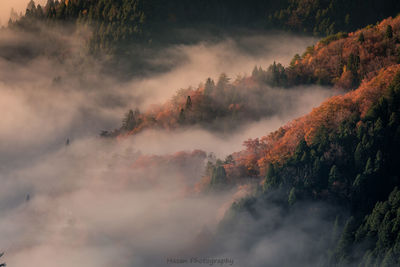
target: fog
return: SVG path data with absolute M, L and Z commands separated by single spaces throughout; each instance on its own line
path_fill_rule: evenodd
M 241 214 L 236 218 L 234 224 L 226 226 L 226 230 L 221 231 L 214 242 L 214 246 L 210 248 L 218 258 L 235 257 L 237 266 L 269 266 L 273 267 L 284 266 L 325 266 L 329 257 L 326 253 L 334 237 L 332 233 L 332 223 L 330 217 L 339 212 L 334 207 L 319 203 L 305 203 L 297 204 L 290 214 L 275 203 L 267 202 L 255 204 L 257 215 L 251 214 L 246 212 Z
M 216 78 L 222 71 L 233 77 L 250 72 L 255 65 L 267 66 L 275 60 L 286 64 L 295 53 L 300 53 L 314 39 L 278 34 L 232 38 L 219 41 L 169 47 L 157 54 L 161 57 L 152 59 L 149 64 L 158 65 L 170 60 L 176 61 L 172 68 L 164 72 L 121 82 L 115 77 L 101 72 L 98 67 L 103 63 L 89 60 L 77 63 L 84 50 L 80 37 L 50 31 L 45 34 L 56 40 L 54 52 L 68 46 L 69 58 L 54 59 L 43 53 L 29 53 L 20 57 L 2 52 L 0 59 L 0 176 L 2 185 L 0 189 L 0 250 L 7 252 L 4 258 L 9 266 L 131 266 L 165 266 L 169 257 L 197 256 L 202 246 L 209 244 L 207 233 L 214 233 L 226 210 L 234 200 L 246 194 L 244 188 L 233 188 L 224 192 L 201 194 L 193 192 L 194 186 L 203 176 L 207 153 L 213 152 L 222 157 L 241 149 L 241 143 L 249 138 L 265 135 L 292 119 L 308 112 L 333 92 L 325 88 L 299 88 L 295 90 L 273 89 L 290 102 L 290 108 L 278 109 L 274 115 L 245 124 L 236 131 L 220 133 L 207 130 L 197 125 L 174 131 L 149 130 L 122 140 L 98 138 L 100 130 L 118 128 L 123 114 L 130 108 L 139 107 L 143 109 L 170 99 L 177 89 L 197 85 L 208 77 Z M 43 51 L 43 46 L 32 36 L 22 36 L 6 31 L 1 33 L 0 46 L 5 47 L 25 45 L 34 51 Z M 275 239 L 267 239 L 261 246 L 267 246 Z M 9 4 L 2 1 L 1 11 Z M 216 256 L 230 254 L 217 252 Z M 285 248 L 283 243 L 277 250 Z M 238 255 L 243 258 L 251 256 Z
M 143 101 L 139 107 L 142 108 L 152 104 L 162 102 L 170 98 L 178 89 L 190 86 L 196 87 L 199 83 L 204 82 L 209 76 L 216 81 L 220 74 L 224 72 L 233 80 L 237 77 L 251 74 L 254 66 L 262 66 L 266 68 L 275 61 L 287 65 L 296 53 L 302 53 L 304 48 L 315 42 L 316 38 L 306 37 L 292 36 L 282 33 L 270 33 L 263 35 L 252 33 L 245 36 L 241 35 L 227 38 L 217 42 L 204 42 L 194 45 L 179 45 L 171 47 L 162 53 L 163 57 L 150 59 L 150 63 L 155 64 L 166 64 L 179 58 L 179 65 L 167 73 L 162 73 L 154 77 L 135 79 L 129 86 L 137 88 L 136 93 L 140 96 L 145 96 Z
M 264 136 L 289 122 L 294 118 L 307 114 L 313 107 L 317 107 L 323 100 L 335 93 L 324 88 L 320 87 L 310 87 L 308 88 L 300 87 L 293 91 L 287 91 L 280 89 L 273 89 L 270 93 L 271 99 L 265 101 L 266 105 L 270 104 L 275 107 L 276 114 L 269 116 L 258 121 L 254 121 L 246 123 L 237 130 L 233 131 L 217 132 L 207 130 L 198 126 L 181 129 L 173 132 L 172 135 L 170 131 L 150 129 L 140 133 L 130 140 L 134 147 L 149 153 L 172 153 L 178 150 L 184 150 L 199 149 L 215 153 L 217 157 L 224 158 L 228 155 L 234 152 L 239 151 L 243 148 L 242 143 L 249 138 L 255 139 Z M 284 95 L 279 97 L 273 93 L 278 90 Z M 288 101 L 285 103 L 281 103 L 278 101 Z

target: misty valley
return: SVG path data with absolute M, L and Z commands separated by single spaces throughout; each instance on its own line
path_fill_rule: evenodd
M 179 0 L 1 0 L 0 8 L 0 266 L 86 267 L 113 266 L 123 267 L 160 266 L 238 266 L 243 267 L 400 266 L 400 14 L 400 3 L 395 0 L 380 1 L 374 0 L 248 0 L 189 1 Z

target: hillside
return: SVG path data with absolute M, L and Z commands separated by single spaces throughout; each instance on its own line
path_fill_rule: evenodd
M 289 0 L 285 7 L 280 10 L 275 12 L 269 19 L 275 23 L 288 30 L 309 32 L 318 35 L 330 35 L 342 31 L 350 32 L 369 24 L 373 24 L 390 16 L 395 16 L 399 12 L 400 4 L 397 0 L 379 1 L 369 0 L 365 1 L 355 0 L 348 1 L 344 0 L 337 0 L 333 1 L 325 0 Z
M 189 1 L 181 0 L 177 1 L 155 0 L 122 0 L 118 1 L 102 0 L 83 1 L 79 0 L 65 0 L 59 1 L 49 0 L 45 6 L 36 6 L 33 0 L 31 0 L 27 7 L 26 13 L 20 18 L 17 13 L 12 15 L 8 26 L 24 28 L 32 30 L 32 21 L 38 20 L 50 25 L 58 22 L 82 25 L 92 28 L 93 35 L 89 43 L 89 48 L 92 53 L 100 53 L 100 50 L 119 54 L 118 47 L 133 43 L 143 43 L 147 44 L 190 41 L 189 36 L 180 36 L 180 32 L 174 32 L 173 29 L 188 28 L 211 28 L 216 33 L 223 33 L 235 28 L 256 29 L 262 30 L 279 28 L 301 33 L 313 33 L 318 36 L 323 36 L 343 31 L 353 31 L 363 26 L 390 16 L 395 16 L 400 11 L 400 7 L 397 1 L 379 1 L 375 0 L 363 1 L 282 1 L 272 0 L 264 1 L 258 0 L 244 1 Z
M 344 36 L 340 35 L 325 38 L 304 53 L 302 57 L 295 56 L 290 66 L 285 67 L 275 62 L 264 70 L 260 67 L 255 67 L 251 76 L 239 77 L 232 82 L 225 74 L 221 75 L 216 83 L 210 78 L 198 87 L 179 90 L 172 100 L 162 105 L 153 107 L 142 114 L 139 110 L 127 112 L 121 128 L 110 132 L 104 131 L 102 135 L 107 136 L 132 135 L 151 128 L 162 129 L 175 129 L 189 126 L 200 125 L 204 127 L 216 127 L 222 129 L 232 129 L 237 122 L 257 120 L 261 118 L 274 115 L 277 108 L 276 101 L 285 106 L 285 102 L 273 87 L 284 87 L 294 91 L 293 86 L 309 84 L 322 84 L 329 85 L 341 90 L 348 90 L 360 87 L 358 91 L 369 90 L 376 81 L 380 77 L 379 73 L 382 69 L 397 65 L 400 56 L 396 54 L 400 51 L 400 16 L 387 19 L 375 26 L 366 28 Z M 342 117 L 349 114 L 357 103 L 361 106 L 359 112 L 364 113 L 376 99 L 360 99 L 366 96 L 351 95 L 339 96 L 319 108 L 325 110 L 323 114 L 316 110 L 310 115 L 313 119 L 293 123 L 310 128 L 302 130 L 307 140 L 313 137 L 316 126 L 323 123 L 335 128 L 339 122 L 323 122 L 323 118 L 328 118 L 336 116 L 336 112 L 342 112 Z M 294 150 L 283 142 L 275 154 L 284 154 L 288 151 Z M 283 127 L 278 135 L 290 135 Z M 260 141 L 269 143 L 276 138 L 271 136 L 269 141 Z M 320 117 L 319 121 L 313 117 Z M 362 34 L 363 40 L 359 40 Z
M 314 47 L 309 47 L 302 56 L 296 55 L 293 59 L 291 65 L 285 68 L 288 84 L 300 84 L 315 83 L 331 85 L 346 89 L 352 89 L 357 88 L 361 81 L 375 76 L 381 68 L 400 63 L 400 15 L 399 17 L 386 19 L 374 26 L 372 25 L 360 30 L 348 34 L 340 33 L 329 36 L 318 42 Z
M 248 0 L 195 0 L 48 0 L 44 7 L 29 1 L 25 14 L 12 14 L 8 26 L 0 29 L 0 145 L 0 213 L 0 258 L 12 266 L 102 267 L 227 265 L 253 267 L 400 267 L 400 26 L 400 1 L 354 0 Z M 315 36 L 327 36 L 315 43 Z
M 131 135 L 135 135 L 149 129 L 172 130 L 199 127 L 206 129 L 215 130 L 218 132 L 232 132 L 238 129 L 244 123 L 249 123 L 272 117 L 282 112 L 289 113 L 297 108 L 301 106 L 302 94 L 308 92 L 303 88 L 299 88 L 291 90 L 282 90 L 278 88 L 273 88 L 263 81 L 251 76 L 239 76 L 233 81 L 225 74 L 221 74 L 216 82 L 210 78 L 196 88 L 191 87 L 178 90 L 174 96 L 170 100 L 158 105 L 154 104 L 142 113 L 139 109 L 128 111 L 123 118 L 121 127 L 112 131 L 103 131 L 100 136 L 109 137 L 127 137 Z M 311 88 L 309 92 L 321 93 L 324 95 L 330 95 L 317 86 L 315 89 Z
M 398 187 L 400 183 L 398 164 L 399 160 L 400 106 L 400 65 L 394 65 L 380 70 L 376 77 L 362 83 L 359 88 L 344 95 L 330 98 L 309 114 L 296 120 L 265 137 L 245 142 L 246 150 L 231 155 L 225 162 L 221 162 L 214 167 L 223 166 L 226 172 L 203 179 L 210 181 L 222 179 L 226 183 L 247 183 L 249 178 L 259 180 L 260 184 L 253 195 L 234 204 L 227 216 L 223 229 L 237 226 L 233 222 L 250 213 L 261 224 L 263 214 L 272 201 L 282 208 L 286 207 L 287 217 L 305 202 L 324 203 L 342 208 L 336 215 L 324 218 L 332 224 L 331 232 L 333 236 L 322 253 L 325 263 L 318 266 L 356 266 L 361 262 L 367 266 L 398 266 L 400 231 L 397 226 L 399 221 L 396 211 L 398 204 Z
M 400 67 L 398 57 L 400 17 L 386 19 L 379 24 L 348 34 L 339 34 L 322 40 L 300 57 L 296 56 L 289 67 L 285 68 L 280 64 L 273 64 L 264 71 L 260 66 L 254 69 L 252 75 L 231 82 L 222 74 L 217 83 L 209 79 L 197 88 L 182 89 L 168 102 L 144 113 L 131 111 L 126 115 L 121 128 L 112 132 L 103 132 L 103 136 L 129 137 L 147 129 L 175 129 L 199 124 L 205 127 L 220 125 L 224 121 L 240 122 L 259 118 L 267 113 L 265 99 L 249 98 L 262 95 L 269 86 L 291 87 L 295 84 L 329 84 L 349 91 L 345 94 L 331 97 L 308 114 L 295 120 L 266 136 L 244 142 L 245 149 L 229 156 L 224 160 L 209 159 L 203 178 L 195 186 L 195 191 L 204 193 L 229 191 L 236 186 L 248 186 L 254 190 L 248 197 L 234 203 L 226 214 L 217 235 L 232 231 L 245 234 L 247 230 L 239 223 L 243 218 L 252 217 L 256 225 L 269 222 L 263 215 L 273 202 L 282 213 L 283 218 L 291 216 L 307 203 L 322 203 L 337 208 L 336 214 L 325 214 L 323 220 L 329 225 L 332 236 L 325 241 L 326 235 L 317 236 L 316 242 L 323 242 L 324 246 L 319 248 L 319 254 L 323 259 L 320 266 L 352 266 L 361 263 L 382 266 L 397 266 L 398 262 L 399 229 L 396 212 L 398 193 L 396 187 L 400 186 L 398 161 L 400 121 Z M 281 221 L 274 227 L 281 228 Z

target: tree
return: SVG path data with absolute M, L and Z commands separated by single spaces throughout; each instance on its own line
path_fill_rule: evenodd
M 391 248 L 386 254 L 384 259 L 383 260 L 381 264 L 381 267 L 388 267 L 397 266 L 397 263 L 395 257 L 393 255 L 393 251 Z
M 353 75 L 357 75 L 358 70 L 360 66 L 360 58 L 359 56 L 352 53 L 351 53 L 347 61 L 347 69 L 353 73 Z
M 214 81 L 210 78 L 208 78 L 205 84 L 204 91 L 204 93 L 206 96 L 211 95 L 215 88 L 215 84 Z
M 340 234 L 339 227 L 340 229 L 339 221 L 340 217 L 338 214 L 335 219 L 335 221 L 333 227 L 331 238 L 333 242 L 337 242 L 338 237 L 339 239 Z
M 36 9 L 36 5 L 34 1 L 32 0 L 28 3 L 26 10 L 28 10 L 32 12 L 34 12 Z
M 226 173 L 225 169 L 220 162 L 217 162 L 216 166 L 213 168 L 212 173 L 210 184 L 210 187 L 213 189 L 221 189 L 225 186 L 227 185 Z
M 386 31 L 385 36 L 387 39 L 391 39 L 393 36 L 393 29 L 391 25 L 389 25 L 386 27 Z
M 10 20 L 13 22 L 19 19 L 19 15 L 18 14 L 14 9 L 15 8 L 11 8 L 10 16 Z
M 6 263 L 2 263 L 1 262 L 0 267 L 5 267 L 6 265 Z M 0 259 L 4 254 L 4 252 L 3 252 L 1 253 L 0 254 Z
M 268 82 L 273 86 L 285 86 L 287 81 L 287 77 L 286 74 L 285 69 L 282 64 L 278 63 L 277 63 L 274 61 L 268 68 L 268 75 L 269 77 Z
M 185 112 L 183 108 L 181 108 L 179 115 L 178 121 L 181 125 L 182 124 L 185 122 Z
M 255 65 L 252 72 L 252 77 L 256 79 L 258 79 L 259 71 L 259 67 L 258 69 L 257 65 Z
M 336 249 L 336 253 L 337 259 L 342 262 L 345 262 L 348 257 L 351 253 L 351 249 L 354 239 L 354 235 L 356 228 L 357 225 L 355 219 L 351 216 L 347 221 Z
M 335 182 L 339 180 L 339 176 L 338 171 L 336 165 L 333 165 L 331 169 L 330 168 L 329 176 L 329 180 L 328 180 L 330 185 L 331 185 Z
M 374 168 L 371 158 L 368 158 L 367 162 L 365 166 L 364 174 L 367 175 L 371 175 L 373 172 Z
M 140 113 L 139 110 L 136 109 L 134 114 L 133 110 L 129 110 L 126 114 L 123 120 L 122 127 L 125 130 L 130 131 L 134 129 L 136 127 L 137 123 L 137 118 Z
M 381 170 L 382 166 L 382 161 L 383 161 L 382 157 L 382 153 L 379 149 L 376 155 L 374 165 L 375 169 L 374 167 L 374 172 L 379 172 Z
M 293 187 L 290 191 L 289 195 L 288 200 L 289 205 L 293 205 L 296 201 L 296 189 Z
M 293 68 L 296 64 L 298 62 L 302 59 L 301 58 L 299 54 L 295 54 L 295 55 L 291 61 L 290 63 L 290 67 L 291 67 Z
M 361 43 L 364 43 L 365 39 L 363 32 L 361 32 L 358 37 L 358 41 Z
M 224 73 L 222 73 L 219 77 L 217 84 L 217 86 L 216 86 L 218 90 L 219 91 L 224 90 L 229 83 L 229 79 L 230 80 L 226 74 Z
M 36 13 L 36 17 L 40 19 L 42 19 L 44 17 L 44 13 L 41 5 L 39 3 L 37 6 Z
M 190 96 L 187 96 L 186 106 L 185 104 L 185 106 L 186 110 L 190 110 L 192 107 L 192 101 Z
M 364 146 L 362 142 L 358 143 L 358 144 L 354 153 L 354 157 L 355 163 L 357 169 L 362 169 L 360 168 L 364 167 L 365 154 L 364 150 Z
M 265 177 L 264 188 L 264 190 L 267 190 L 271 188 L 275 188 L 279 185 L 279 181 L 275 170 L 275 166 L 273 164 L 269 164 L 268 170 Z

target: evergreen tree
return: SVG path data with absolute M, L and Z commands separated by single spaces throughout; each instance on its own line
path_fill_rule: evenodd
M 225 169 L 220 162 L 217 162 L 216 166 L 213 169 L 210 184 L 211 189 L 215 189 L 218 190 L 224 188 L 227 184 L 226 173 Z
M 226 74 L 224 73 L 222 73 L 219 77 L 216 87 L 218 91 L 222 91 L 226 88 L 229 83 L 229 79 L 230 80 Z
M 215 84 L 213 80 L 210 78 L 208 78 L 205 84 L 204 90 L 204 94 L 207 96 L 211 95 L 215 88 Z
M 137 109 L 134 114 L 133 110 L 129 110 L 127 114 L 125 116 L 122 123 L 122 128 L 125 130 L 130 131 L 132 130 L 136 127 L 137 123 L 137 119 L 138 113 L 139 113 Z
M 331 169 L 330 168 L 329 177 L 329 183 L 331 186 L 334 182 L 338 181 L 339 176 L 338 171 L 336 165 L 333 165 Z
M 363 32 L 361 32 L 358 37 L 358 41 L 361 43 L 364 43 L 365 42 L 365 38 Z
M 391 25 L 388 25 L 386 29 L 385 36 L 386 38 L 391 39 L 393 36 L 393 29 Z
M 190 110 L 192 107 L 192 101 L 190 96 L 187 96 L 187 99 L 185 107 L 186 110 Z
M 2 263 L 1 262 L 0 267 L 5 267 L 6 265 L 6 263 Z M 4 256 L 4 252 L 3 252 L 1 253 L 0 254 L 0 258 Z
M 347 263 L 352 252 L 351 250 L 354 239 L 354 235 L 356 228 L 356 222 L 353 216 L 347 220 L 343 232 L 339 241 L 335 252 L 337 260 L 342 263 Z
M 293 187 L 290 191 L 288 198 L 288 201 L 289 205 L 293 205 L 296 201 L 296 189 Z
M 182 124 L 185 122 L 185 112 L 183 108 L 181 109 L 180 109 L 178 121 L 181 125 Z

